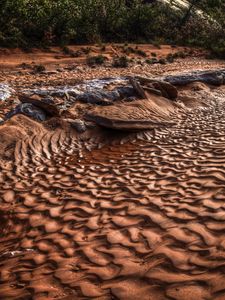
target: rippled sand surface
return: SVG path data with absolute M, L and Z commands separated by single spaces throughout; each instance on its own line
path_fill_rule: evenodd
M 184 103 L 185 109 L 173 119 L 175 125 L 149 130 L 131 133 L 121 133 L 105 129 L 91 129 L 84 133 L 80 134 L 59 120 L 51 120 L 41 124 L 21 115 L 16 115 L 0 127 L 0 299 L 7 300 L 81 299 L 162 300 L 166 299 L 183 300 L 225 300 L 225 241 L 224 237 L 225 223 L 225 87 L 212 88 L 199 83 L 185 88 L 180 91 L 179 101 Z

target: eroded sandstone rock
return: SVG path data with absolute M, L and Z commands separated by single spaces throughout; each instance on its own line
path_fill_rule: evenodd
M 121 130 L 130 130 L 151 129 L 159 127 L 168 126 L 175 124 L 176 123 L 172 120 L 172 116 L 175 111 L 177 107 L 175 103 L 164 98 L 152 95 L 151 98 L 141 100 L 137 100 L 129 103 L 121 103 L 115 104 L 111 106 L 105 107 L 99 107 L 95 108 L 90 112 L 86 114 L 85 118 L 88 120 L 93 121 L 97 124 L 104 127 Z
M 21 103 L 27 103 L 31 104 L 45 112 L 46 115 L 50 117 L 57 116 L 61 115 L 60 114 L 59 111 L 54 103 L 50 98 L 46 98 L 38 96 L 39 95 L 28 96 L 24 94 L 20 94 L 18 97 Z

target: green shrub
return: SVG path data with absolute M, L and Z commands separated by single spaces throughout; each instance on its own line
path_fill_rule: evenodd
M 218 41 L 217 44 L 212 44 L 210 50 L 211 53 L 210 53 L 211 58 L 213 58 L 217 57 L 223 59 L 225 59 L 225 41 L 221 39 L 221 40 Z
M 98 64 L 96 65 L 102 65 L 105 61 L 106 59 L 107 58 L 101 55 L 97 55 L 99 56 L 91 56 L 87 58 L 87 63 L 90 67 L 91 66 Z
M 151 58 L 153 59 L 146 59 L 145 63 L 146 61 L 146 63 L 151 65 L 154 64 L 158 63 L 158 60 L 155 58 Z
M 161 63 L 159 64 L 165 65 L 166 63 L 166 59 L 162 58 L 161 57 L 158 61 L 158 63 Z
M 40 73 L 45 71 L 46 69 L 44 65 L 40 64 L 39 65 L 35 65 L 33 68 L 34 72 L 36 73 Z
M 129 65 L 129 59 L 125 56 L 120 56 L 122 57 L 117 57 L 113 59 L 113 61 L 112 66 L 116 68 L 127 68 Z
M 181 51 L 178 53 L 180 59 L 181 57 L 183 59 L 187 57 L 185 56 L 187 56 L 185 52 Z
M 153 57 L 157 57 L 157 54 L 155 52 L 151 52 L 151 56 Z
M 169 63 L 173 63 L 174 61 L 174 57 L 172 53 L 169 53 L 166 58 L 167 62 Z
M 67 55 L 69 55 L 71 52 L 71 50 L 66 46 L 65 45 L 62 49 L 63 53 Z
M 65 46 L 69 44 L 96 43 L 101 46 L 103 42 L 119 42 L 124 43 L 124 54 L 133 53 L 127 43 L 139 42 L 143 43 L 153 41 L 153 45 L 158 48 L 164 43 L 183 45 L 198 46 L 212 50 L 213 55 L 224 57 L 223 44 L 225 28 L 225 2 L 221 0 L 205 0 L 195 1 L 196 5 L 189 16 L 185 18 L 187 10 L 182 10 L 174 9 L 169 5 L 160 1 L 126 0 L 56 0 L 52 1 L 48 0 L 2 0 L 0 3 L 0 10 L 1 14 L 0 23 L 0 46 L 15 47 L 27 47 L 38 46 L 47 47 L 51 45 L 58 45 Z M 204 18 L 195 13 L 196 8 L 204 10 L 204 15 L 210 16 Z M 89 54 L 91 49 L 87 48 L 84 54 Z M 136 46 L 136 54 L 139 49 Z
M 136 54 L 143 57 L 147 57 L 146 51 L 145 53 L 143 50 L 138 49 L 137 51 L 136 49 Z

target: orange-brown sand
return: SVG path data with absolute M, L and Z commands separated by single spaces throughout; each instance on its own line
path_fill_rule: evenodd
M 194 55 L 200 57 L 204 55 L 204 51 L 197 49 L 191 49 L 183 47 L 173 47 L 166 45 L 156 46 L 149 44 L 102 44 L 100 45 L 90 45 L 72 46 L 66 47 L 66 55 L 64 48 L 56 47 L 51 47 L 47 49 L 31 49 L 26 51 L 19 49 L 8 49 L 0 48 L 0 67 L 6 69 L 13 69 L 21 64 L 42 64 L 48 66 L 63 65 L 67 65 L 72 63 L 81 64 L 86 63 L 86 58 L 92 56 L 103 55 L 106 59 L 110 60 L 112 57 L 125 55 L 131 58 L 135 58 L 139 59 L 144 58 L 142 54 L 138 55 L 135 53 L 127 53 L 123 50 L 130 47 L 134 51 L 143 51 L 148 59 L 149 58 L 154 57 L 150 54 L 154 53 L 155 57 L 164 58 L 169 54 L 173 54 L 177 52 L 183 52 L 188 56 L 192 56 Z
M 79 134 L 65 122 L 56 118 L 42 124 L 22 115 L 17 115 L 0 126 L 0 299 L 32 299 L 36 300 L 53 299 L 81 299 L 162 300 L 166 299 L 183 300 L 225 300 L 224 284 L 225 246 L 224 241 L 225 219 L 224 169 L 225 159 L 225 90 L 223 86 L 216 88 L 197 83 L 179 89 L 178 101 L 183 113 L 177 115 L 175 125 L 131 133 L 119 132 L 98 128 Z M 19 91 L 23 83 L 31 86 L 43 80 L 42 75 L 18 74 L 8 71 L 0 75 L 7 82 L 11 83 Z M 79 75 L 64 72 L 47 76 L 48 83 L 55 84 L 79 79 Z M 13 99 L 1 105 L 1 117 L 13 104 Z M 99 68 L 85 70 L 94 74 L 104 75 L 106 71 Z M 169 68 L 175 72 L 180 72 L 176 63 L 162 68 Z M 195 61 L 186 59 L 182 62 L 193 69 Z M 213 62 L 202 61 L 205 65 L 213 67 Z M 76 113 L 77 106 L 69 112 Z M 122 70 L 130 74 L 132 70 Z

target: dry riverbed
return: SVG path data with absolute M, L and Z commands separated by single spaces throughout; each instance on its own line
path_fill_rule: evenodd
M 38 53 L 24 54 L 18 50 L 2 52 L 0 59 L 0 116 L 2 120 L 0 130 L 0 299 L 65 299 L 123 299 L 164 300 L 225 299 L 224 282 L 225 247 L 224 242 L 225 217 L 224 194 L 225 172 L 225 84 L 216 85 L 197 82 L 175 87 L 166 82 L 161 82 L 162 76 L 225 68 L 223 61 L 207 60 L 198 51 L 166 64 L 150 64 L 135 54 L 130 54 L 134 59 L 128 68 L 116 68 L 111 66 L 112 57 L 122 55 L 116 46 L 108 45 L 104 51 L 108 58 L 104 65 L 86 66 L 86 56 L 68 58 L 57 49 L 52 49 L 58 53 Z M 172 51 L 177 51 L 167 45 L 158 50 L 157 56 L 166 57 Z M 153 50 L 152 46 L 138 46 L 149 55 Z M 90 51 L 100 54 L 97 46 Z M 33 67 L 43 65 L 42 70 Z M 73 51 L 82 49 L 71 47 Z

